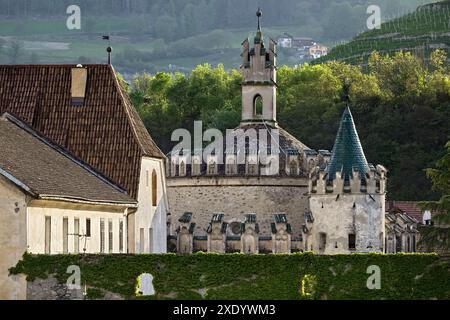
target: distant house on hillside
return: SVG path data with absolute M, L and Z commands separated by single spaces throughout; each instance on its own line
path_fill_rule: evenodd
M 319 58 L 327 54 L 328 52 L 328 48 L 324 46 L 319 44 L 316 44 L 309 48 L 309 55 L 315 59 Z
M 286 33 L 285 33 L 277 38 L 277 44 L 282 48 L 294 48 L 297 52 L 296 56 L 302 60 L 315 59 L 325 55 L 328 53 L 328 48 L 318 43 L 311 38 L 305 37 L 294 37 Z

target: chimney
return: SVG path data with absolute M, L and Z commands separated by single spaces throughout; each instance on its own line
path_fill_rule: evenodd
M 72 68 L 71 73 L 71 95 L 72 105 L 77 106 L 82 106 L 84 103 L 86 91 L 87 75 L 87 69 L 80 64 L 79 64 L 74 68 Z

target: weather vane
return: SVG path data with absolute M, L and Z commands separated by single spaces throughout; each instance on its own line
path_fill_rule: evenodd
M 107 46 L 106 50 L 108 54 L 108 64 L 111 64 L 111 55 L 112 49 L 110 40 L 110 36 L 108 35 L 103 35 L 102 38 L 104 40 L 108 40 L 108 48 Z

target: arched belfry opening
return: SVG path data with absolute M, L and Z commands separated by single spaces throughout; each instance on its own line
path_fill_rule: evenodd
M 243 50 L 242 55 L 243 61 L 241 69 L 243 75 L 242 92 L 242 123 L 255 122 L 259 122 L 263 121 L 269 125 L 276 125 L 276 43 L 271 39 L 266 40 L 261 29 L 261 23 L 262 11 L 258 8 L 257 17 L 258 21 L 257 30 L 253 40 L 247 39 L 242 43 Z
M 260 94 L 256 94 L 253 101 L 253 115 L 257 118 L 258 118 L 262 117 L 263 113 L 263 99 L 261 95 Z

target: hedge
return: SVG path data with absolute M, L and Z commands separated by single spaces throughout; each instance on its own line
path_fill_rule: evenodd
M 36 255 L 25 254 L 15 267 L 10 269 L 11 274 L 26 274 L 28 281 L 53 275 L 62 283 L 68 278 L 67 267 L 71 265 L 78 265 L 81 270 L 82 284 L 88 287 L 88 298 L 101 298 L 101 293 L 106 291 L 118 294 L 127 299 L 221 299 L 253 300 L 337 299 L 450 299 L 450 266 L 448 260 L 443 260 L 433 254 L 397 254 L 393 255 L 379 254 L 315 255 L 311 253 L 298 253 L 287 255 L 271 254 L 267 255 L 219 254 L 196 253 L 192 255 L 156 254 L 130 255 Z M 136 278 L 143 273 L 151 273 L 154 278 L 153 283 L 156 293 L 153 297 L 135 297 Z M 367 289 L 367 280 L 372 275 L 367 273 L 367 268 L 372 265 L 379 266 L 381 274 L 381 289 Z

